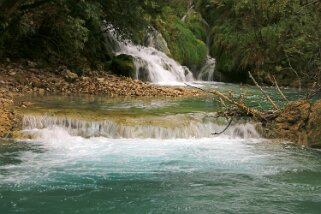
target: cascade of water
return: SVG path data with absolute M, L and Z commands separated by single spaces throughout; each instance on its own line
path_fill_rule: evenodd
M 202 68 L 197 78 L 198 80 L 202 80 L 213 81 L 214 72 L 215 70 L 216 62 L 215 58 L 213 58 L 208 55 L 207 58 L 207 60 L 205 64 Z
M 110 36 L 118 43 L 118 47 L 115 51 L 116 55 L 124 54 L 129 55 L 134 57 L 134 61 L 136 68 L 136 78 L 140 79 L 143 75 L 145 78 L 153 83 L 163 85 L 184 85 L 181 83 L 192 81 L 194 80 L 193 75 L 189 69 L 180 65 L 180 64 L 168 56 L 164 53 L 152 47 L 146 47 L 134 44 L 130 41 L 120 41 L 117 37 L 114 29 L 110 26 L 108 27 Z
M 224 125 L 219 125 L 214 121 L 198 119 L 190 120 L 187 124 L 183 124 L 180 126 L 169 127 L 158 125 L 132 125 L 117 123 L 109 120 L 99 121 L 87 121 L 63 117 L 47 116 L 40 116 L 26 115 L 23 119 L 23 125 L 26 130 L 41 129 L 57 127 L 61 127 L 68 131 L 70 134 L 85 137 L 101 137 L 99 136 L 110 138 L 149 138 L 164 139 L 187 138 L 204 138 L 213 137 L 212 133 L 218 132 L 222 131 L 225 127 Z M 224 134 L 226 136 L 234 138 L 260 138 L 253 124 L 245 124 L 238 124 L 230 126 Z

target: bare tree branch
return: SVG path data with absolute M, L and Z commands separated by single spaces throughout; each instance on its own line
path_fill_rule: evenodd
M 259 88 L 263 95 L 265 95 L 267 99 L 272 105 L 275 110 L 279 110 L 279 109 L 272 99 L 271 98 L 263 89 L 256 81 L 252 75 L 250 71 L 248 72 L 249 76 L 258 88 Z

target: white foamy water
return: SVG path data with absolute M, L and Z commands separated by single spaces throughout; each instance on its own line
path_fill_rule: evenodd
M 218 125 L 217 121 L 209 119 L 203 116 L 195 115 L 188 117 L 188 122 L 184 122 L 185 117 L 180 115 L 173 117 L 169 117 L 168 121 L 164 121 L 170 125 L 160 123 L 160 125 L 155 124 L 151 125 L 147 124 L 141 124 L 137 125 L 133 124 L 130 125 L 114 122 L 110 120 L 96 121 L 89 121 L 70 118 L 66 117 L 44 116 L 25 115 L 23 118 L 23 127 L 28 130 L 37 129 L 52 128 L 57 126 L 63 128 L 71 134 L 86 137 L 96 137 L 119 138 L 154 138 L 158 139 L 197 138 L 204 138 L 215 137 L 214 133 L 220 133 L 225 129 L 226 125 Z M 256 130 L 254 125 L 249 123 L 245 123 L 243 124 L 239 124 L 231 125 L 222 135 L 232 138 L 241 138 L 245 139 L 254 138 L 259 138 L 260 136 Z M 182 122 L 172 126 L 170 120 L 182 120 Z
M 231 139 L 225 136 L 214 138 L 190 139 L 171 139 L 167 140 L 153 139 L 114 139 L 103 137 L 96 137 L 86 138 L 72 135 L 65 129 L 61 127 L 52 127 L 43 129 L 33 129 L 33 132 L 39 137 L 29 142 L 40 149 L 40 152 L 27 151 L 21 153 L 19 157 L 21 164 L 15 165 L 16 164 L 1 166 L 0 170 L 6 170 L 14 172 L 12 175 L 0 175 L 0 183 L 4 182 L 8 183 L 13 182 L 17 185 L 25 183 L 35 183 L 58 182 L 61 178 L 68 179 L 68 175 L 87 176 L 93 175 L 98 176 L 108 176 L 108 174 L 119 173 L 123 174 L 140 173 L 156 174 L 167 172 L 189 172 L 207 170 L 214 170 L 241 171 L 249 173 L 267 173 L 271 169 L 264 169 L 260 166 L 258 170 L 257 165 L 265 159 L 266 155 L 255 154 L 251 149 L 253 145 L 261 141 L 257 139 L 248 140 L 236 139 Z
M 146 47 L 134 44 L 130 41 L 119 41 L 115 35 L 115 31 L 111 26 L 109 32 L 109 33 L 118 44 L 118 50 L 116 50 L 116 55 L 124 54 L 129 55 L 134 57 L 134 61 L 136 68 L 136 78 L 140 80 L 142 75 L 149 81 L 156 84 L 163 85 L 184 85 L 183 82 L 189 82 L 194 80 L 193 75 L 190 70 L 186 67 L 182 66 L 177 62 L 168 56 L 164 53 L 152 47 Z

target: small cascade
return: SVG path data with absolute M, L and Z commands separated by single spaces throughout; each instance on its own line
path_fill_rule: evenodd
M 108 38 L 112 38 L 118 43 L 117 47 L 114 51 L 116 55 L 125 54 L 134 57 L 134 61 L 136 68 L 136 77 L 139 79 L 144 76 L 144 79 L 156 84 L 165 85 L 183 85 L 183 81 L 184 82 L 194 81 L 193 75 L 189 69 L 180 65 L 180 64 L 168 56 L 164 53 L 152 47 L 146 47 L 134 44 L 130 41 L 122 41 L 118 40 L 115 30 L 109 26 L 109 34 L 110 34 Z
M 216 64 L 216 59 L 210 56 L 209 51 L 208 51 L 207 55 L 207 59 L 205 63 L 201 68 L 197 76 L 197 80 L 200 81 L 206 81 L 211 82 L 209 81 L 214 81 L 214 72 Z M 186 14 L 182 17 L 181 21 L 185 22 L 195 11 L 194 8 L 194 1 L 190 0 L 189 3 L 189 8 Z M 210 35 L 208 34 L 206 39 L 206 43 L 208 47 L 209 50 L 210 46 Z M 204 19 L 204 22 L 208 28 L 208 24 Z
M 213 81 L 215 68 L 216 64 L 216 60 L 208 55 L 207 58 L 207 60 L 205 64 L 202 68 L 197 78 L 197 80 L 204 81 Z
M 90 137 L 122 138 L 137 138 L 141 139 L 145 138 L 166 139 L 175 139 L 179 138 L 183 139 L 194 138 L 207 138 L 214 137 L 211 133 L 220 133 L 225 127 L 225 125 L 220 125 L 213 120 L 203 119 L 190 120 L 186 125 L 185 123 L 179 126 L 171 126 L 173 127 L 158 125 L 150 125 L 146 124 L 142 125 L 131 125 L 118 123 L 110 120 L 98 121 L 87 121 L 64 117 L 48 116 L 41 116 L 25 115 L 23 119 L 23 126 L 25 130 L 53 129 L 55 127 L 59 127 L 64 129 L 70 134 L 75 136 Z M 222 135 L 234 138 L 241 138 L 245 139 L 250 138 L 258 138 L 260 137 L 253 124 L 246 123 L 244 124 L 238 124 L 230 126 Z

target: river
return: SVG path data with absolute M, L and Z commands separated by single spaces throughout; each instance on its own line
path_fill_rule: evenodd
M 234 121 L 229 129 L 219 136 L 212 133 L 222 131 L 226 125 L 227 120 L 215 116 L 215 112 L 220 109 L 219 103 L 213 101 L 213 97 L 185 98 L 113 98 L 94 96 L 54 96 L 34 97 L 23 97 L 33 104 L 24 113 L 24 133 L 34 137 L 30 140 L 4 141 L 0 143 L 0 213 L 319 213 L 321 208 L 321 155 L 320 151 L 301 148 L 285 142 L 279 143 L 261 138 L 254 125 L 245 121 Z M 250 105 L 266 109 L 270 106 L 253 87 L 243 87 Z M 219 87 L 225 92 L 239 93 L 239 86 L 215 84 L 204 87 Z M 286 90 L 287 96 L 295 99 L 297 95 L 296 91 Z M 282 104 L 281 98 L 276 94 L 272 94 L 277 103 Z M 267 92 L 274 90 L 268 87 Z

